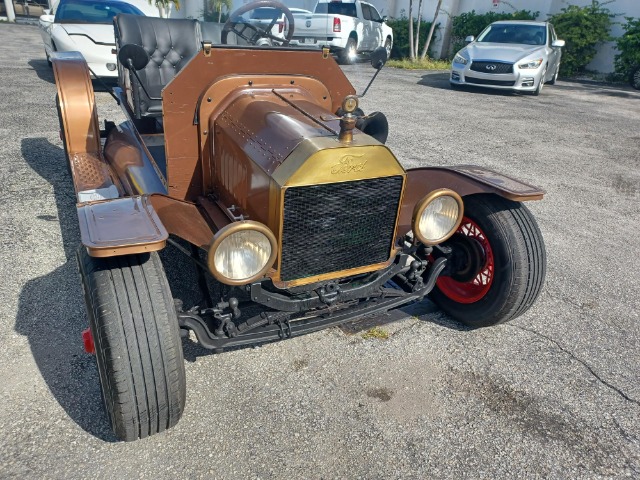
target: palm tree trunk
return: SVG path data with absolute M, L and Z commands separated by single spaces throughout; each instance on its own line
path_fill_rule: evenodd
M 410 55 L 410 59 L 415 60 L 414 38 L 413 33 L 413 0 L 409 0 L 409 12 L 408 16 L 409 24 L 409 37 Z
M 434 17 L 432 22 L 431 27 L 429 32 L 421 55 L 421 59 L 425 59 L 428 51 L 436 24 L 436 21 L 438 17 L 442 2 L 442 0 L 438 0 Z
M 415 43 L 416 57 L 417 57 L 419 49 L 420 41 L 420 29 L 422 20 L 423 6 L 423 0 L 419 0 L 418 9 L 417 8 L 418 13 L 417 18 L 418 16 L 417 26 L 416 24 Z

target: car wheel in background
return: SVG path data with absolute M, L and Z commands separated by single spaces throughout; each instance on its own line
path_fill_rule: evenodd
M 345 47 L 340 53 L 338 57 L 339 63 L 347 65 L 353 64 L 356 58 L 357 48 L 357 42 L 353 37 L 349 38 Z
M 545 83 L 545 79 L 547 70 L 546 66 L 541 75 L 539 83 L 535 90 L 531 93 L 535 96 L 538 96 L 541 92 Z
M 387 38 L 385 42 L 384 47 L 386 49 L 387 53 L 387 59 L 389 59 L 391 54 L 392 46 L 392 42 L 390 38 Z
M 555 73 L 550 81 L 546 82 L 550 85 L 555 85 L 558 77 L 559 71 L 559 66 L 560 68 L 559 64 L 558 67 L 556 69 Z
M 631 86 L 635 89 L 640 90 L 640 66 L 639 66 L 631 73 L 630 78 L 630 82 Z
M 454 264 L 457 270 L 448 276 L 440 276 L 430 297 L 445 312 L 459 321 L 473 328 L 485 327 L 509 321 L 521 315 L 531 307 L 542 289 L 546 270 L 546 255 L 543 237 L 533 216 L 524 204 L 508 200 L 493 194 L 481 194 L 464 197 L 464 216 L 460 227 L 446 244 L 452 248 Z

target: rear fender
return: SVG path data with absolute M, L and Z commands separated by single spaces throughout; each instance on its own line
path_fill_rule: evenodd
M 463 197 L 479 193 L 492 193 L 517 202 L 539 200 L 543 198 L 545 191 L 539 188 L 485 168 L 474 166 L 464 165 L 451 167 L 424 167 L 407 170 L 407 180 L 401 208 L 398 226 L 398 235 L 403 236 L 411 230 L 412 215 L 416 204 L 429 193 L 435 190 L 445 188 L 451 189 Z
M 100 132 L 93 88 L 88 67 L 82 55 L 78 52 L 59 52 L 51 54 L 51 58 L 57 89 L 57 106 L 60 117 L 61 136 L 67 155 L 78 203 L 118 198 L 123 195 L 123 190 L 117 178 L 101 155 Z
M 68 154 L 81 153 L 88 153 L 99 154 L 100 148 L 100 132 L 93 88 L 89 71 L 83 56 L 78 52 L 55 52 L 51 57 L 56 84 L 59 106 L 63 124 L 62 125 Z

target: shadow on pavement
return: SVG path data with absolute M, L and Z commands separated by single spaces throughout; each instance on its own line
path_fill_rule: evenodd
M 437 72 L 433 73 L 427 73 L 416 83 L 433 88 L 451 91 L 463 91 L 492 96 L 517 96 L 522 94 L 517 92 L 513 92 L 506 90 L 500 90 L 486 89 L 469 85 L 452 87 L 449 82 L 450 72 Z
M 67 171 L 65 154 L 62 148 L 49 142 L 46 138 L 24 138 L 21 145 L 22 155 L 31 168 L 52 185 L 57 209 L 57 218 L 49 215 L 38 216 L 39 220 L 59 222 L 62 244 L 67 261 L 52 272 L 27 282 L 20 294 L 15 331 L 28 338 L 33 357 L 48 388 L 69 417 L 88 433 L 106 442 L 118 441 L 111 431 L 109 421 L 103 407 L 97 369 L 94 357 L 85 353 L 82 344 L 81 333 L 88 325 L 80 280 L 75 259 L 76 250 L 80 244 L 75 196 L 71 179 Z M 194 265 L 173 248 L 169 247 L 160 252 L 173 295 L 182 299 L 187 307 L 200 301 Z M 184 343 L 185 357 L 189 360 L 212 352 L 188 341 Z
M 52 66 L 51 68 L 46 59 L 31 59 L 28 63 L 32 68 L 40 79 L 50 83 L 55 84 L 55 79 Z M 92 83 L 94 92 L 106 92 L 111 90 L 117 86 L 117 80 L 113 79 L 104 79 L 101 81 L 92 79 Z
M 73 187 L 65 166 L 66 158 L 62 148 L 52 144 L 46 138 L 24 138 L 21 145 L 23 157 L 33 170 L 53 186 L 58 216 L 47 220 L 59 223 L 66 262 L 52 272 L 27 282 L 21 291 L 15 327 L 16 332 L 27 337 L 34 359 L 47 386 L 55 398 L 73 420 L 87 432 L 104 441 L 111 442 L 116 441 L 103 408 L 96 365 L 93 357 L 84 353 L 80 334 L 87 326 L 80 283 L 78 279 L 75 252 L 79 239 Z
M 623 98 L 635 99 L 640 100 L 640 91 L 634 90 L 630 86 L 617 84 L 611 84 L 588 81 L 569 80 L 563 81 L 555 87 L 560 90 L 568 90 L 590 94 Z
M 46 59 L 32 59 L 28 61 L 29 65 L 35 72 L 40 79 L 53 84 L 55 83 L 54 73 L 52 67 L 48 63 Z

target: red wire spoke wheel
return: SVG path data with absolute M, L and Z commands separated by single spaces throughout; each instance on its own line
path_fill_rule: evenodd
M 491 246 L 487 237 L 477 223 L 467 217 L 463 217 L 462 223 L 455 234 L 462 235 L 472 242 L 476 242 L 479 248 L 474 251 L 482 255 L 482 264 L 477 273 L 471 280 L 465 282 L 456 280 L 452 277 L 440 277 L 437 281 L 437 286 L 444 295 L 457 302 L 465 304 L 469 304 L 474 303 L 482 299 L 489 291 L 493 282 L 495 266 L 493 252 Z
M 515 202 L 493 194 L 479 194 L 464 197 L 465 215 L 458 231 L 444 244 L 452 249 L 449 258 L 449 274 L 438 279 L 430 297 L 444 312 L 462 323 L 474 328 L 489 326 L 509 321 L 523 314 L 532 306 L 542 289 L 546 270 L 546 254 L 542 235 L 532 214 L 523 203 Z

